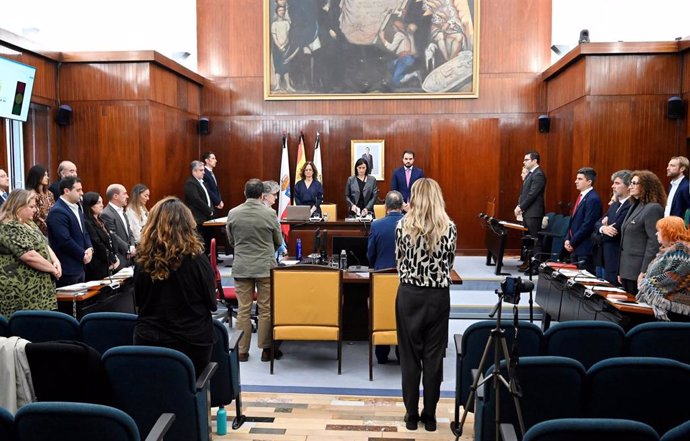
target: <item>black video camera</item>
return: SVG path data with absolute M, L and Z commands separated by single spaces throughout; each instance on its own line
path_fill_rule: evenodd
M 525 279 L 524 281 L 519 277 L 506 277 L 504 281 L 500 284 L 500 289 L 496 290 L 496 294 L 502 297 L 505 302 L 517 305 L 520 301 L 520 293 L 529 292 L 534 289 L 534 283 Z

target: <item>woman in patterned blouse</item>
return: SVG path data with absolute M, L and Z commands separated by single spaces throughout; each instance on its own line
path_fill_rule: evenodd
M 148 218 L 148 210 L 146 205 L 150 198 L 150 191 L 146 185 L 142 184 L 137 184 L 132 188 L 131 195 L 127 208 L 126 213 L 134 238 L 136 244 L 139 244 L 141 240 L 141 234 Z
M 46 168 L 40 165 L 35 165 L 29 169 L 26 180 L 26 189 L 35 191 L 36 195 L 36 210 L 34 214 L 33 220 L 43 235 L 47 237 L 47 227 L 46 220 L 50 209 L 55 203 L 54 197 L 51 191 L 49 191 L 49 176 Z
M 657 319 L 667 321 L 690 321 L 690 233 L 686 227 L 683 219 L 676 216 L 668 216 L 657 221 L 656 225 L 658 241 L 661 245 L 661 250 L 654 260 L 650 263 L 639 285 L 638 300 L 652 305 Z
M 421 419 L 427 431 L 436 431 L 436 409 L 439 398 L 442 379 L 443 357 L 447 346 L 450 305 L 450 274 L 454 263 L 457 233 L 456 227 L 445 211 L 445 205 L 440 187 L 433 179 L 423 178 L 416 181 L 411 188 L 410 209 L 396 227 L 396 257 L 400 283 L 397 295 L 396 306 L 397 333 L 402 379 L 403 400 L 406 408 L 405 422 L 408 430 L 416 430 Z M 420 375 L 424 388 L 424 406 L 421 416 L 418 410 Z

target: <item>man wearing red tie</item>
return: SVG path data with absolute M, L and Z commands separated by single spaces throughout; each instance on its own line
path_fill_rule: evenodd
M 421 168 L 413 167 L 414 161 L 414 152 L 410 150 L 405 150 L 402 157 L 403 167 L 397 168 L 393 173 L 391 180 L 391 190 L 400 192 L 403 197 L 403 210 L 404 212 L 408 211 L 409 206 L 410 190 L 412 185 L 416 180 L 425 177 Z
M 583 167 L 577 171 L 575 184 L 579 194 L 572 211 L 568 231 L 564 245 L 565 249 L 571 253 L 571 260 L 578 263 L 578 268 L 586 270 L 593 274 L 595 270 L 592 255 L 592 249 L 593 245 L 591 236 L 595 228 L 595 223 L 602 215 L 602 207 L 600 198 L 592 186 L 596 178 L 596 171 L 590 167 Z

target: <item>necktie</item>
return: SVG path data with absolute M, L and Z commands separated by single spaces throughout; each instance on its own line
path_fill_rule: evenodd
M 8 194 L 9 193 L 5 192 L 3 193 L 2 194 L 2 200 L 5 201 L 7 200 Z
M 406 180 L 406 184 L 408 188 L 410 186 L 411 172 L 411 168 L 410 170 L 409 168 L 405 170 Z
M 574 215 L 576 212 L 580 202 L 582 198 L 582 194 L 579 194 L 577 199 L 576 200 L 572 213 Z

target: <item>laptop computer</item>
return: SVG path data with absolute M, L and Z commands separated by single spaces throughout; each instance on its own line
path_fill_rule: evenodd
M 311 214 L 310 206 L 300 206 L 291 205 L 287 206 L 286 221 L 309 221 Z

